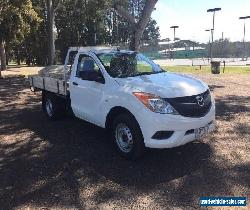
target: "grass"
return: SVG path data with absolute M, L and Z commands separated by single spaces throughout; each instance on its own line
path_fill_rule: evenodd
M 210 73 L 211 71 L 211 67 L 209 66 L 201 66 L 201 68 L 200 70 L 200 66 L 160 66 L 165 70 L 167 70 L 173 72 L 193 73 Z M 233 73 L 246 74 L 250 74 L 250 66 L 226 66 L 224 72 L 225 73 Z M 223 73 L 223 67 L 221 67 L 221 73 Z
M 205 74 L 209 74 L 211 73 L 211 69 L 210 66 L 201 66 L 201 68 L 200 70 L 200 66 L 188 66 L 182 65 L 184 66 L 162 66 L 161 65 L 162 69 L 167 70 L 171 72 L 190 73 L 195 74 L 201 74 L 199 73 Z M 30 75 L 33 75 L 39 73 L 37 72 L 43 68 L 41 67 L 24 67 L 26 66 L 19 67 L 15 67 L 11 66 L 7 71 L 2 71 L 2 76 L 5 77 L 11 77 L 20 75 L 24 75 L 26 77 Z M 224 73 L 227 74 L 250 74 L 250 66 L 226 66 Z M 223 67 L 221 67 L 221 72 L 223 75 Z

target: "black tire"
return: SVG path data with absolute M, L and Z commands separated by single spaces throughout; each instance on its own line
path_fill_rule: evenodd
M 65 110 L 64 105 L 61 99 L 53 94 L 44 92 L 42 96 L 42 107 L 44 112 L 49 120 L 57 120 L 63 117 L 65 113 Z M 48 106 L 50 106 L 50 111 L 48 107 Z
M 117 149 L 121 156 L 125 157 L 127 159 L 136 159 L 142 156 L 145 151 L 145 148 L 143 136 L 139 125 L 135 118 L 130 114 L 124 113 L 126 114 L 120 114 L 113 120 L 112 127 L 112 136 L 114 140 L 114 143 Z M 121 127 L 123 128 L 124 125 L 125 135 L 125 139 L 129 139 L 131 133 L 132 137 L 132 145 L 129 146 L 127 151 L 123 151 L 126 150 L 117 142 L 120 142 L 117 137 L 117 135 L 120 136 L 116 133 L 120 133 L 117 131 L 123 130 Z M 129 129 L 129 132 L 126 131 Z

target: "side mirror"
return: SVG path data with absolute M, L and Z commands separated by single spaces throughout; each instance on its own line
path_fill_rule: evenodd
M 81 71 L 79 72 L 79 76 L 82 80 L 95 81 L 101 83 L 103 83 L 104 85 L 105 81 L 101 73 L 96 71 L 92 71 L 92 70 L 90 71 Z
M 78 77 L 82 79 L 83 80 L 87 80 L 87 76 L 86 71 L 79 71 L 78 73 Z
M 101 83 L 103 83 L 104 85 L 105 81 L 101 73 L 96 71 L 89 71 L 87 75 L 87 80 L 91 81 L 95 81 Z
M 105 81 L 103 76 L 100 72 L 92 71 L 91 75 L 92 73 L 91 77 L 93 78 L 89 78 L 93 80 L 91 81 L 97 81 L 95 82 L 103 83 L 104 85 Z

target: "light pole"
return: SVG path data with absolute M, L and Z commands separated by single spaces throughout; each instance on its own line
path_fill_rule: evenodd
M 214 8 L 212 9 L 208 9 L 207 12 L 213 12 L 213 25 L 212 29 L 214 30 L 211 30 L 211 47 L 210 56 L 212 62 L 212 48 L 214 37 L 214 31 L 215 19 L 215 15 L 216 11 L 220 11 L 222 9 L 220 8 Z
M 212 30 L 214 29 L 207 29 L 204 31 L 209 32 L 210 32 L 209 37 L 209 42 L 208 40 L 209 46 L 209 50 L 208 61 L 209 63 L 209 55 L 211 55 L 211 42 Z
M 175 41 L 175 32 L 178 27 L 179 29 L 179 26 L 173 26 L 169 27 L 172 28 L 174 33 L 174 37 L 173 41 Z
M 166 38 L 166 40 L 168 43 L 168 58 L 170 58 L 170 40 L 171 42 L 170 38 Z
M 173 44 L 174 44 L 176 39 L 175 36 L 176 29 L 180 27 L 176 25 L 169 27 L 173 29 L 174 36 L 173 40 Z M 174 55 L 173 58 L 174 60 Z
M 247 56 L 245 44 L 245 34 L 246 30 L 245 21 L 246 19 L 250 18 L 250 16 L 245 16 L 243 17 L 239 17 L 239 19 L 243 19 L 244 21 L 243 37 L 243 52 L 244 50 L 243 55 L 243 59 L 244 61 L 244 57 L 245 55 L 247 60 Z

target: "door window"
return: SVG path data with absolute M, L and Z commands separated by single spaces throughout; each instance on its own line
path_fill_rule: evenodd
M 76 75 L 76 77 L 80 78 L 84 80 L 94 80 L 89 78 L 98 77 L 102 77 L 102 74 L 98 66 L 94 60 L 94 59 L 89 56 L 85 55 L 80 55 L 78 61 Z

